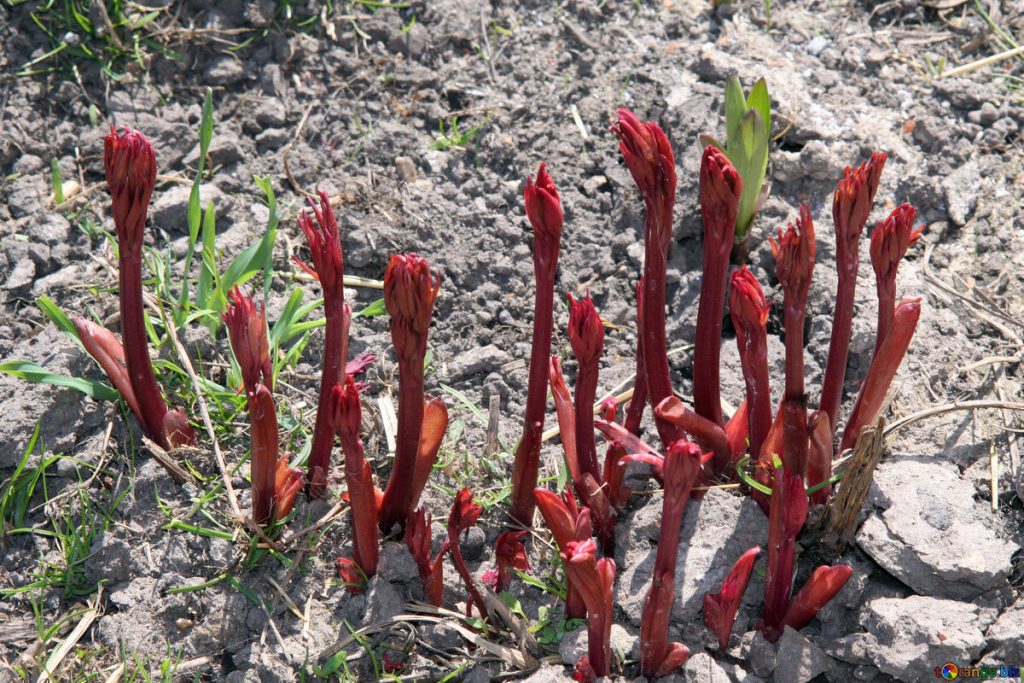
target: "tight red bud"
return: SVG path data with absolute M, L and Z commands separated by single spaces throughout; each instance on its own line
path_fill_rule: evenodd
M 538 239 L 543 238 L 556 240 L 560 239 L 563 226 L 563 213 L 558 192 L 553 180 L 546 170 L 546 165 L 542 163 L 538 170 L 536 181 L 530 177 L 524 190 L 525 211 Z M 535 248 L 535 256 L 544 250 Z
M 231 346 L 241 370 L 244 385 L 247 393 L 255 392 L 255 385 L 259 383 L 265 385 L 269 390 L 273 391 L 273 371 L 269 353 L 266 319 L 263 307 L 257 308 L 251 296 L 244 292 L 236 285 L 229 293 L 230 302 L 223 316 L 228 329 Z
M 105 139 L 104 152 L 104 167 L 109 190 L 113 198 L 112 211 L 121 250 L 135 253 L 141 249 L 148 206 L 154 188 L 157 170 L 155 152 L 150 142 L 141 132 L 124 127 L 120 133 L 114 127 Z
M 569 293 L 568 298 L 570 310 L 569 314 L 568 335 L 571 347 L 579 363 L 592 363 L 598 359 L 602 351 L 604 338 L 604 327 L 598 312 L 589 294 L 577 301 Z

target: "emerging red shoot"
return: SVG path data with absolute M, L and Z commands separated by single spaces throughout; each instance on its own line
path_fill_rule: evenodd
M 836 262 L 838 274 L 838 284 L 828 358 L 819 408 L 827 414 L 834 435 L 845 378 L 852 324 L 857 275 L 859 268 L 859 246 L 862 233 L 872 207 L 886 159 L 885 153 L 876 153 L 854 170 L 847 167 L 834 193 L 832 213 L 836 234 Z
M 391 317 L 391 337 L 398 358 L 399 374 L 399 394 L 398 431 L 394 463 L 382 503 L 379 522 L 382 532 L 389 533 L 396 525 L 404 527 L 410 513 L 417 505 L 418 499 L 414 498 L 417 475 L 419 446 L 424 415 L 424 360 L 434 301 L 440 286 L 440 277 L 433 277 L 426 260 L 416 254 L 392 255 L 384 276 L 384 295 L 385 305 Z
M 475 605 L 481 618 L 487 618 L 488 613 L 483 599 L 463 559 L 459 542 L 459 536 L 475 524 L 483 510 L 473 502 L 473 494 L 466 488 L 462 488 L 457 495 L 448 522 L 448 542 L 453 563 L 466 585 L 472 601 L 467 601 L 467 617 L 471 612 L 471 605 Z
M 730 312 L 736 333 L 737 343 L 746 389 L 749 446 L 752 457 L 756 458 L 772 424 L 772 411 L 767 354 L 767 322 L 770 308 L 760 284 L 750 270 L 745 266 L 732 272 L 730 292 Z
M 596 676 L 609 676 L 611 660 L 610 637 L 612 621 L 615 562 L 609 558 L 596 559 L 597 546 L 593 539 L 587 539 L 581 542 L 571 541 L 561 554 L 567 573 L 582 595 L 587 612 L 588 636 L 588 662 Z
M 920 316 L 921 298 L 902 299 L 895 309 L 893 325 L 877 354 L 873 358 L 860 392 L 844 431 L 841 443 L 841 450 L 853 447 L 861 429 L 875 420 L 881 411 L 886 395 L 913 337 Z
M 330 418 L 332 429 L 339 436 L 344 456 L 344 469 L 352 517 L 353 541 L 353 559 L 367 578 L 376 575 L 379 552 L 378 519 L 378 493 L 373 483 L 370 465 L 366 462 L 364 448 L 360 433 L 362 415 L 359 392 L 353 377 L 348 376 L 344 385 L 337 385 L 332 389 Z
M 73 316 L 72 320 L 79 338 L 85 349 L 101 367 L 109 379 L 141 424 L 144 424 L 142 414 L 132 388 L 125 361 L 124 349 L 116 336 L 104 327 L 82 317 Z
M 593 532 L 589 509 L 579 510 L 571 492 L 567 490 L 560 496 L 546 489 L 537 487 L 534 492 L 538 508 L 551 531 L 561 551 L 565 551 L 573 541 L 580 542 L 591 538 Z M 567 619 L 583 618 L 586 613 L 586 607 L 579 591 L 574 585 L 572 576 L 567 571 L 566 592 L 566 615 Z
M 672 235 L 673 213 L 677 180 L 671 144 L 662 129 L 653 122 L 642 122 L 628 109 L 619 109 L 617 122 L 611 127 L 620 140 L 620 150 L 646 204 L 644 274 L 642 279 L 643 289 L 643 321 L 640 327 L 644 369 L 646 374 L 646 388 L 652 408 L 672 394 L 665 333 L 665 296 L 667 257 Z M 657 425 L 664 448 L 684 435 L 671 424 L 662 422 Z
M 511 582 L 512 574 L 511 570 L 529 571 L 530 567 L 522 539 L 526 536 L 526 531 L 506 531 L 499 536 L 496 543 L 496 557 L 497 569 L 487 570 L 481 580 L 495 591 L 500 593 L 508 588 Z
M 548 382 L 548 359 L 551 343 L 554 287 L 563 221 L 563 215 L 557 189 L 542 163 L 535 182 L 532 177 L 528 179 L 524 195 L 526 213 L 534 230 L 534 244 L 533 257 L 536 286 L 535 290 L 534 321 L 527 398 L 522 436 L 517 447 L 513 467 L 511 517 L 525 526 L 532 526 L 535 503 L 532 490 L 536 487 L 542 435 L 545 417 Z
M 446 541 L 436 556 L 431 559 L 431 515 L 420 507 L 409 519 L 406 537 L 406 543 L 416 563 L 420 577 L 423 583 L 425 599 L 434 606 L 440 606 L 442 601 L 443 583 L 443 566 L 442 562 L 444 555 L 449 550 L 449 545 Z
M 150 143 L 140 132 L 125 128 L 120 133 L 112 127 L 104 146 L 104 166 L 108 187 L 112 196 L 112 212 L 118 241 L 120 318 L 126 369 L 139 410 L 138 415 L 148 436 L 164 449 L 195 442 L 194 434 L 183 415 L 167 420 L 168 408 L 157 384 L 149 354 L 143 306 L 141 263 L 146 220 L 157 171 L 155 151 Z M 167 437 L 174 435 L 174 443 Z
M 343 381 L 348 352 L 348 333 L 351 311 L 344 303 L 344 271 L 340 232 L 327 193 L 319 191 L 319 206 L 311 197 L 309 201 L 313 219 L 304 210 L 298 214 L 298 223 L 309 245 L 312 267 L 297 262 L 319 281 L 324 297 L 324 307 L 326 323 L 322 368 L 317 414 L 308 464 L 308 492 L 311 497 L 318 498 L 325 496 L 334 432 L 330 425 L 331 393 L 334 387 Z
M 568 337 L 578 364 L 578 371 L 575 386 L 574 403 L 576 427 L 576 444 L 580 475 L 589 474 L 597 480 L 601 475 L 596 453 L 594 433 L 594 404 L 596 397 L 600 356 L 603 348 L 604 332 L 603 324 L 589 294 L 578 301 L 568 294 L 569 312 Z
M 726 284 L 737 215 L 743 184 L 741 177 L 723 152 L 710 145 L 704 149 L 699 180 L 699 194 L 704 231 L 703 250 L 703 266 L 696 332 L 693 369 L 694 403 L 696 413 L 720 426 L 724 425 L 720 396 L 719 363 Z M 712 463 L 712 475 L 721 475 L 728 464 L 715 459 Z
M 852 574 L 853 570 L 849 565 L 819 566 L 798 593 L 787 611 L 782 625 L 798 630 L 804 626 L 840 591 Z

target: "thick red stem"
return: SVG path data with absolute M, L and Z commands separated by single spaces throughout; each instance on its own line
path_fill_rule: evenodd
M 408 363 L 399 356 L 399 391 L 398 426 L 395 457 L 381 509 L 379 522 L 382 532 L 387 533 L 397 524 L 403 528 L 409 512 L 416 507 L 417 501 L 412 500 L 421 426 L 424 412 L 423 363 Z
M 535 295 L 534 324 L 526 407 L 524 417 L 523 434 L 517 447 L 513 467 L 511 517 L 523 525 L 531 528 L 536 503 L 532 492 L 537 483 L 542 435 L 546 410 L 549 370 L 549 360 L 553 321 L 554 280 L 545 277 L 535 265 L 537 285 Z
M 327 478 L 334 439 L 334 432 L 330 425 L 331 395 L 334 387 L 344 383 L 344 368 L 347 357 L 348 335 L 350 316 L 342 295 L 337 291 L 329 292 L 324 290 L 326 324 L 318 407 L 308 465 L 308 490 L 311 497 L 320 499 L 326 494 Z
M 143 420 L 143 426 L 150 438 L 164 449 L 169 447 L 164 431 L 164 418 L 168 409 L 157 384 L 149 354 L 149 348 L 144 319 L 141 276 L 141 254 L 122 251 L 119 260 L 119 280 L 121 328 L 127 371 Z
M 271 393 L 263 384 L 257 384 L 254 391 L 249 394 L 248 400 L 251 428 L 251 445 L 250 476 L 252 488 L 253 510 L 253 518 L 257 525 L 265 525 L 273 522 L 274 512 L 274 503 L 278 462 L 278 426 L 275 407 Z
M 704 149 L 699 180 L 699 192 L 704 233 L 703 248 L 703 266 L 695 343 L 693 370 L 694 404 L 696 413 L 720 426 L 724 425 L 720 396 L 720 353 L 723 312 L 730 255 L 733 245 L 736 219 L 743 188 L 742 179 L 723 152 L 710 145 Z M 712 475 L 721 474 L 725 464 L 716 459 L 712 464 Z

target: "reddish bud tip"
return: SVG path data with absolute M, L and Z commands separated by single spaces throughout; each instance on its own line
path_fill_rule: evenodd
M 779 228 L 776 239 L 770 239 L 773 253 L 776 260 L 776 275 L 785 290 L 790 290 L 804 300 L 810 284 L 816 253 L 816 248 L 813 221 L 809 205 L 805 203 L 800 205 L 800 216 L 795 225 L 790 223 L 785 233 Z
M 603 347 L 604 333 L 604 327 L 598 312 L 589 294 L 577 301 L 569 293 L 568 298 L 570 310 L 569 314 L 568 335 L 570 344 L 577 359 L 581 365 L 595 363 L 600 356 Z
M 546 166 L 543 162 L 539 168 L 535 182 L 532 176 L 528 178 L 524 194 L 526 214 L 538 236 L 543 235 L 556 238 L 560 236 L 563 225 L 563 213 L 557 188 L 546 170 Z
M 709 144 L 703 152 L 699 178 L 699 193 L 702 217 L 706 238 L 711 234 L 722 240 L 727 238 L 731 241 L 743 188 L 743 180 L 723 151 Z
M 119 132 L 111 126 L 111 132 L 106 136 L 104 147 L 104 168 L 108 186 L 113 198 L 112 211 L 118 236 L 131 250 L 140 249 L 148 204 L 155 184 L 157 170 L 155 150 L 146 137 L 138 131 L 125 127 Z
M 600 409 L 600 414 L 602 419 L 608 422 L 614 422 L 616 417 L 618 403 L 614 396 L 609 396 L 602 401 Z
M 427 261 L 416 254 L 392 255 L 384 275 L 384 299 L 386 308 L 392 320 L 392 339 L 397 352 L 408 360 L 419 360 L 425 352 L 428 333 L 434 302 L 440 286 L 441 276 L 432 277 Z
M 335 385 L 331 391 L 331 424 L 336 434 L 343 434 L 351 438 L 355 438 L 359 436 L 361 424 L 361 406 L 358 386 L 353 377 L 348 375 L 344 384 Z
M 472 492 L 467 488 L 463 488 L 458 492 L 449 517 L 448 526 L 449 534 L 454 530 L 456 534 L 460 534 L 474 525 L 482 512 L 482 508 L 474 503 L 474 497 Z
M 319 206 L 311 196 L 309 200 L 310 208 L 313 213 L 313 219 L 304 211 L 300 212 L 297 218 L 299 226 L 306 238 L 309 246 L 312 267 L 297 261 L 302 268 L 319 280 L 326 296 L 332 296 L 343 290 L 343 258 L 339 228 L 327 194 L 323 191 L 319 191 Z
M 519 531 L 506 531 L 499 536 L 496 543 L 496 555 L 497 569 L 493 576 L 493 583 L 489 584 L 497 593 L 507 589 L 511 581 L 511 569 L 517 569 L 524 572 L 530 569 L 528 558 L 522 540 L 527 532 Z
M 665 132 L 654 122 L 642 122 L 628 109 L 617 109 L 618 118 L 611 130 L 618 136 L 623 157 L 636 183 L 646 199 L 674 198 L 676 183 L 676 175 L 673 152 Z
M 854 169 L 847 167 L 835 190 L 833 202 L 833 216 L 837 237 L 837 244 L 856 246 L 867 220 L 876 194 L 880 179 L 887 157 L 885 153 L 874 152 L 870 159 Z
M 263 307 L 257 308 L 251 296 L 244 292 L 236 285 L 229 293 L 230 302 L 223 316 L 228 329 L 231 346 L 241 370 L 243 382 L 248 394 L 254 392 L 256 384 L 261 383 L 272 391 L 273 387 L 273 372 L 269 354 L 266 319 Z
M 704 623 L 718 636 L 720 649 L 724 651 L 727 647 L 738 609 L 753 569 L 754 563 L 760 551 L 760 546 L 754 546 L 740 557 L 733 566 L 724 580 L 718 593 L 705 595 L 703 606 Z
M 904 203 L 893 210 L 887 218 L 879 222 L 871 236 L 870 251 L 872 264 L 879 281 L 885 281 L 894 277 L 898 265 L 906 253 L 910 245 L 914 244 L 921 236 L 925 226 L 914 229 L 913 224 L 918 211 L 910 204 Z
M 731 276 L 730 299 L 730 309 L 734 323 L 738 328 L 742 327 L 745 333 L 750 334 L 766 326 L 770 308 L 764 294 L 763 289 L 751 271 L 744 265 L 738 270 L 733 271 Z

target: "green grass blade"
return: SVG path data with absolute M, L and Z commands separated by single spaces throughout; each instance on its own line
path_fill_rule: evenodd
M 37 300 L 37 305 L 44 314 L 48 318 L 63 332 L 80 345 L 80 342 L 76 328 L 68 317 L 59 307 L 55 302 L 46 295 L 42 295 Z
M 64 201 L 62 173 L 60 169 L 58 160 L 55 158 L 51 160 L 51 182 L 54 198 L 54 204 L 61 205 Z
M 219 311 L 220 307 L 215 302 L 211 301 L 211 296 L 216 289 L 217 272 L 216 259 L 216 218 L 214 205 L 212 199 L 208 204 L 203 217 L 201 234 L 202 244 L 202 266 L 197 286 L 196 303 L 199 307 Z
M 31 382 L 67 387 L 78 391 L 97 400 L 103 400 L 116 401 L 119 397 L 118 392 L 108 385 L 101 382 L 52 373 L 32 362 L 15 360 L 0 363 L 0 372 Z
M 271 243 L 276 239 L 276 233 L 279 223 L 277 212 L 277 203 L 270 175 L 263 177 L 253 176 L 255 182 L 264 194 L 269 212 L 266 231 L 272 235 L 270 239 Z M 272 249 L 268 249 L 264 255 L 263 268 L 264 296 L 264 302 L 268 301 L 272 282 L 272 259 L 273 253 Z

